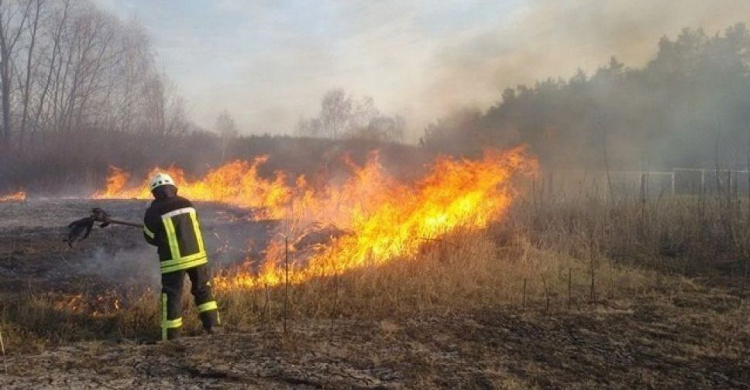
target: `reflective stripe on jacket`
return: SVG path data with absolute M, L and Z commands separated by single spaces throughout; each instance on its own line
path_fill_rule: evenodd
M 207 263 L 207 257 L 196 211 L 189 200 L 181 197 L 176 196 L 168 198 L 155 200 L 147 211 L 144 220 L 144 237 L 151 244 L 157 246 L 160 260 L 161 272 L 166 273 L 192 268 Z

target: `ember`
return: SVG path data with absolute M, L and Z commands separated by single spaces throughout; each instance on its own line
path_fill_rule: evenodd
M 122 306 L 122 301 L 121 294 L 115 291 L 107 291 L 97 295 L 85 294 L 81 293 L 72 295 L 68 295 L 64 294 L 60 295 L 50 294 L 49 298 L 51 302 L 51 306 L 56 310 L 68 312 L 76 314 L 84 314 L 96 317 L 112 315 L 120 310 Z

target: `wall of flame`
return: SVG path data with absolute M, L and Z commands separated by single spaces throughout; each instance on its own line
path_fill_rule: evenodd
M 291 181 L 283 171 L 268 179 L 258 176 L 258 167 L 268 160 L 266 156 L 249 161 L 234 161 L 212 171 L 202 178 L 190 180 L 180 168 L 153 169 L 151 173 L 166 171 L 174 177 L 181 195 L 196 201 L 212 201 L 261 210 L 259 217 L 283 219 L 282 229 L 266 250 L 264 259 L 247 259 L 248 264 L 254 260 L 263 260 L 260 270 L 221 274 L 215 278 L 214 284 L 218 289 L 249 288 L 282 284 L 286 278 L 285 263 L 291 256 L 290 283 L 301 283 L 310 278 L 328 276 L 365 266 L 376 266 L 396 260 L 412 258 L 427 241 L 437 239 L 457 228 L 480 229 L 503 216 L 517 194 L 513 177 L 532 174 L 539 168 L 536 161 L 523 146 L 504 151 L 488 150 L 481 159 L 473 160 L 438 157 L 421 179 L 411 183 L 398 182 L 384 170 L 375 152 L 362 167 L 347 161 L 351 175 L 342 183 L 312 189 L 304 176 Z M 101 199 L 150 199 L 146 176 L 132 187 L 131 174 L 113 166 L 105 188 L 92 196 Z M 332 235 L 314 250 L 307 250 L 299 245 L 299 238 L 313 226 L 332 226 L 342 234 Z

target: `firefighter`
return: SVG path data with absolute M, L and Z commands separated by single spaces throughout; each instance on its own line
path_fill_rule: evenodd
M 155 199 L 146 212 L 144 220 L 144 237 L 149 244 L 157 246 L 160 263 L 162 282 L 161 307 L 161 327 L 162 341 L 180 337 L 182 323 L 181 312 L 181 301 L 183 285 L 186 272 L 191 281 L 191 292 L 194 298 L 204 330 L 210 334 L 219 323 L 217 304 L 212 295 L 207 257 L 196 211 L 189 200 L 179 196 L 173 179 L 166 173 L 158 173 L 150 180 L 149 187 Z

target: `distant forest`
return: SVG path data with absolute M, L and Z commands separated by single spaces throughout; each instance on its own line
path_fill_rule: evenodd
M 486 111 L 466 110 L 441 119 L 427 128 L 421 142 L 422 147 L 451 154 L 472 155 L 489 145 L 529 144 L 545 166 L 595 169 L 604 167 L 606 154 L 610 167 L 625 169 L 644 169 L 686 167 L 714 168 L 718 164 L 723 167 L 744 168 L 747 163 L 750 139 L 750 36 L 745 24 L 740 23 L 726 29 L 724 33 L 710 36 L 700 29 L 686 29 L 674 40 L 664 37 L 659 42 L 655 58 L 642 68 L 630 68 L 613 57 L 608 64 L 589 75 L 580 70 L 568 80 L 558 78 L 541 81 L 530 87 L 523 85 L 505 90 L 500 101 Z
M 486 110 L 465 110 L 444 116 L 426 128 L 418 145 L 402 145 L 406 118 L 381 112 L 370 98 L 350 96 L 342 89 L 332 89 L 322 97 L 320 112 L 314 118 L 302 118 L 294 133 L 300 136 L 238 135 L 254 129 L 237 129 L 228 112 L 219 114 L 215 129 L 203 129 L 192 123 L 170 78 L 160 70 L 148 32 L 135 20 L 123 21 L 87 0 L 14 0 L 0 2 L 0 83 L 0 193 L 23 188 L 38 194 L 79 193 L 103 186 L 110 164 L 140 175 L 155 166 L 179 165 L 189 174 L 201 174 L 227 160 L 267 154 L 270 158 L 262 173 L 283 169 L 294 175 L 336 171 L 333 167 L 346 153 L 356 162 L 363 162 L 371 150 L 379 149 L 384 163 L 400 175 L 409 176 L 437 153 L 473 157 L 488 147 L 507 147 L 526 142 L 545 166 L 597 169 L 607 164 L 616 169 L 691 167 L 745 167 L 750 143 L 750 34 L 743 23 L 711 36 L 699 29 L 686 29 L 675 39 L 661 38 L 654 59 L 641 69 L 628 67 L 615 59 L 589 76 L 581 70 L 569 79 L 550 79 L 505 90 L 495 105 Z

